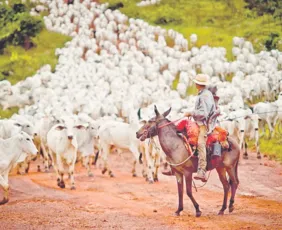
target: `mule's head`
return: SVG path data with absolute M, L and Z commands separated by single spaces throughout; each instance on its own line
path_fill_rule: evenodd
M 143 141 L 147 138 L 149 138 L 153 137 L 157 135 L 157 126 L 159 122 L 164 120 L 166 116 L 170 113 L 171 109 L 170 107 L 166 112 L 165 112 L 162 114 L 160 114 L 156 106 L 154 106 L 154 109 L 156 116 L 152 118 L 148 121 L 143 121 L 143 125 L 136 133 L 136 137 L 142 141 Z

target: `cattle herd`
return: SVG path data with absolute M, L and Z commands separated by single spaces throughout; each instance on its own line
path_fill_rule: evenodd
M 30 12 L 35 15 L 40 10 L 48 10 L 48 15 L 43 18 L 47 29 L 70 36 L 71 40 L 55 51 L 59 59 L 54 71 L 47 65 L 38 70 L 36 74 L 14 85 L 5 80 L 0 82 L 0 104 L 4 110 L 15 106 L 20 107 L 18 114 L 14 114 L 10 119 L 1 119 L 0 138 L 1 170 L 0 183 L 5 192 L 3 203 L 8 201 L 8 173 L 15 165 L 19 174 L 28 173 L 29 165 L 36 154 L 42 159 L 43 170 L 47 172 L 52 164 L 57 177 L 57 183 L 60 188 L 65 188 L 64 176 L 65 166 L 70 179 L 70 188 L 75 190 L 75 163 L 81 160 L 89 176 L 93 176 L 91 165 L 98 151 L 103 164 L 103 173 L 107 172 L 111 176 L 115 175 L 107 161 L 111 151 L 121 152 L 126 149 L 133 153 L 132 175 L 136 176 L 136 163 L 143 163 L 143 174 L 150 183 L 158 180 L 158 171 L 163 155 L 157 138 L 140 143 L 135 134 L 145 121 L 154 115 L 153 105 L 157 105 L 160 111 L 173 107 L 168 119 L 175 120 L 181 118 L 185 112 L 193 110 L 195 100 L 195 96 L 185 94 L 192 83 L 191 79 L 199 72 L 207 74 L 211 77 L 211 85 L 216 88 L 216 93 L 220 98 L 218 104 L 221 110 L 220 124 L 239 141 L 246 159 L 248 156 L 245 142 L 246 138 L 255 138 L 257 157 L 261 158 L 259 146 L 259 130 L 263 135 L 266 123 L 270 131 L 270 137 L 275 136 L 275 127 L 282 119 L 282 70 L 282 53 L 277 50 L 256 52 L 250 42 L 238 37 L 233 37 L 233 62 L 226 59 L 226 49 L 222 47 L 197 46 L 197 34 L 192 34 L 189 41 L 181 34 L 171 29 L 167 30 L 157 26 L 153 26 L 140 19 L 129 18 L 118 10 L 110 10 L 108 4 L 99 4 L 91 0 L 75 0 L 70 3 L 63 0 L 32 0 L 39 5 Z M 177 77 L 177 86 L 174 91 L 171 86 Z M 38 165 L 38 171 L 42 170 L 42 165 Z M 232 81 L 225 80 L 232 75 Z

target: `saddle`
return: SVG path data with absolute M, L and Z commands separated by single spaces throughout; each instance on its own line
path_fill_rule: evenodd
M 198 139 L 199 133 L 199 127 L 196 122 L 192 121 L 187 118 L 184 118 L 179 121 L 176 124 L 177 131 L 179 132 L 190 155 L 193 151 L 192 149 L 196 150 L 197 148 Z M 207 135 L 206 149 L 207 147 L 207 154 L 213 153 L 217 151 L 220 147 L 221 146 L 222 149 L 229 149 L 229 144 L 227 139 L 228 135 L 228 132 L 224 129 L 218 126 L 215 126 L 215 127 L 211 133 Z M 220 144 L 220 146 L 219 146 L 216 144 Z

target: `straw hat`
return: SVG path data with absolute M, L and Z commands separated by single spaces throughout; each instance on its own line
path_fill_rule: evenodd
M 199 85 L 202 85 L 207 86 L 209 83 L 209 76 L 205 74 L 198 74 L 193 80 L 193 82 Z

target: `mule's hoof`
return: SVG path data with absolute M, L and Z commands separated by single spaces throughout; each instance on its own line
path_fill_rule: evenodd
M 155 182 L 151 179 L 149 179 L 148 182 L 149 184 L 153 184 Z
M 220 210 L 218 214 L 219 215 L 224 215 L 224 211 Z
M 73 184 L 73 187 L 72 185 L 70 189 L 72 190 L 76 190 L 76 188 Z
M 91 171 L 89 174 L 88 172 L 88 177 L 94 177 L 94 175 Z
M 177 210 L 174 214 L 174 216 L 180 216 L 181 211 L 179 211 Z
M 202 213 L 201 211 L 197 211 L 196 213 L 196 217 L 200 217 Z
M 2 205 L 6 204 L 9 200 L 10 199 L 3 198 L 3 199 L 0 203 L 0 205 Z
M 261 159 L 262 158 L 260 154 L 259 156 L 258 154 L 257 159 Z
M 49 169 L 45 169 L 44 172 L 45 173 L 49 173 Z
M 243 159 L 248 159 L 248 155 L 243 155 Z
M 232 213 L 234 210 L 234 206 L 230 206 L 232 207 L 229 207 L 229 213 Z
M 132 174 L 133 177 L 137 177 L 137 174 L 135 173 Z
M 154 182 L 158 182 L 159 181 L 158 178 L 154 178 Z
M 103 173 L 104 175 L 107 170 L 105 167 L 102 171 L 102 175 Z

